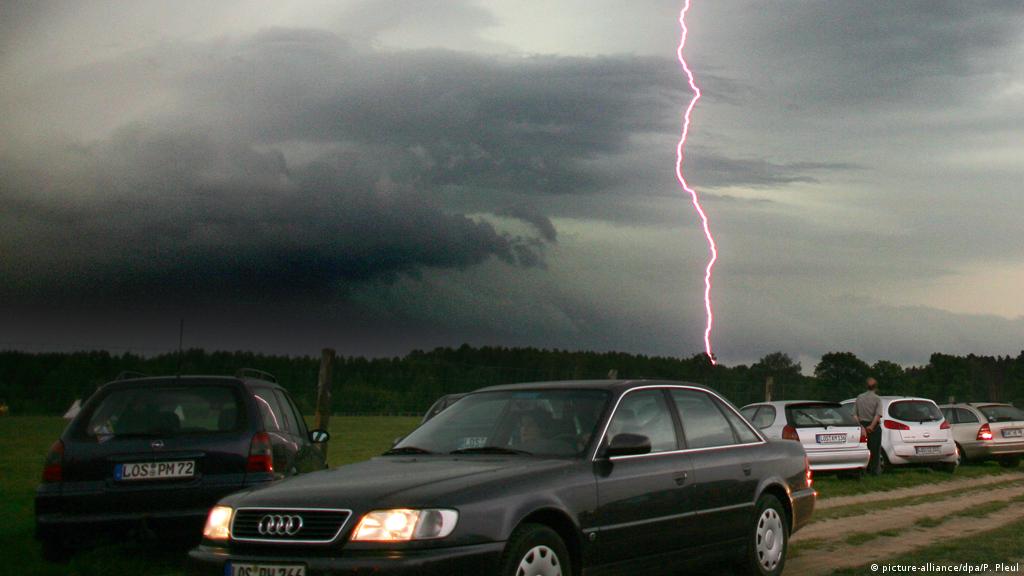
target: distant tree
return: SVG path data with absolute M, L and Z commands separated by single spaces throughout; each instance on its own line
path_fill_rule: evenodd
M 871 375 L 876 378 L 879 383 L 881 393 L 886 394 L 909 394 L 906 375 L 904 369 L 900 365 L 890 361 L 882 360 L 878 360 L 871 368 Z
M 842 400 L 853 396 L 863 390 L 865 380 L 871 375 L 871 367 L 851 352 L 831 352 L 825 354 L 815 369 L 814 373 L 819 382 L 823 395 L 829 400 Z
M 773 399 L 793 399 L 801 394 L 800 385 L 803 379 L 801 364 L 793 360 L 789 355 L 782 352 L 774 352 L 763 357 L 751 366 L 749 372 L 750 378 L 755 386 L 763 386 L 769 376 L 773 379 Z

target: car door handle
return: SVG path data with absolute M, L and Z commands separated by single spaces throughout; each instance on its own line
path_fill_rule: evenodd
M 681 486 L 685 484 L 688 478 L 688 472 L 684 472 L 674 478 L 675 483 L 679 486 Z
M 745 476 L 750 476 L 751 474 L 752 468 L 751 464 L 747 463 L 746 463 L 742 465 L 743 473 L 744 471 Z

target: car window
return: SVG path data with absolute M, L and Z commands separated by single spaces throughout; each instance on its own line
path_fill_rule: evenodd
M 990 422 L 1024 421 L 1024 412 L 1012 406 L 1006 405 L 991 405 L 987 406 L 982 406 L 978 408 Z
M 957 408 L 956 411 L 957 423 L 978 423 L 979 421 L 978 417 L 974 413 L 969 410 L 961 408 Z
M 787 423 L 797 428 L 832 426 L 857 426 L 858 424 L 848 412 L 844 411 L 840 405 L 828 403 L 808 403 L 804 404 L 794 404 L 786 406 Z
M 288 394 L 281 390 L 275 390 L 275 393 L 278 398 L 280 404 L 284 410 L 291 417 L 288 418 L 295 433 L 303 437 L 308 437 L 308 432 L 305 422 L 301 414 Z
M 758 412 L 755 418 L 752 422 L 757 428 L 762 429 L 770 427 L 774 423 L 776 416 L 776 410 L 774 406 L 762 406 Z
M 952 423 L 956 423 L 955 416 L 955 412 L 953 408 L 940 408 L 943 416 L 947 422 Z
M 258 406 L 263 422 L 264 426 L 267 431 L 279 431 L 292 432 L 293 428 L 291 425 L 290 418 L 287 418 L 271 388 L 257 388 L 254 392 L 254 397 Z
M 892 402 L 889 406 L 888 412 L 891 417 L 900 420 L 911 422 L 930 422 L 939 421 L 943 419 L 941 412 L 934 403 L 922 400 L 904 400 Z
M 423 450 L 433 453 L 448 453 L 456 451 L 462 454 L 486 450 L 500 450 L 526 452 L 535 455 L 558 456 L 578 456 L 590 443 L 601 415 L 606 409 L 609 393 L 597 390 L 547 390 L 492 391 L 468 394 L 427 421 L 395 445 L 392 452 L 401 453 L 402 448 Z
M 749 443 L 758 442 L 761 440 L 755 432 L 751 429 L 749 424 L 745 421 L 731 409 L 716 398 L 712 399 L 733 427 L 740 443 Z
M 758 406 L 751 406 L 741 409 L 741 414 L 747 419 L 752 422 L 754 421 L 755 415 L 760 407 Z
M 735 444 L 737 440 L 732 428 L 726 418 L 716 405 L 713 399 L 706 393 L 701 391 L 688 389 L 673 389 L 671 394 L 682 422 L 687 448 L 703 448 Z
M 113 391 L 102 398 L 91 414 L 85 426 L 85 434 L 90 437 L 145 435 L 166 435 L 231 431 L 239 429 L 243 421 L 238 393 L 228 386 L 207 386 L 131 388 Z
M 675 428 L 669 408 L 662 391 L 658 389 L 634 391 L 623 397 L 609 425 L 606 437 L 610 443 L 618 434 L 626 433 L 648 436 L 651 442 L 651 452 L 669 451 L 679 449 Z

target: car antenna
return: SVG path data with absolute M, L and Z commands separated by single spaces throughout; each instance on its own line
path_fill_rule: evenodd
M 180 381 L 181 375 L 181 371 L 183 352 L 183 336 L 184 318 L 182 317 L 179 324 L 179 341 L 176 376 L 177 381 Z

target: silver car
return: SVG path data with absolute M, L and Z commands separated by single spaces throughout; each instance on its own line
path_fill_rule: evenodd
M 815 401 L 777 401 L 747 405 L 740 412 L 768 438 L 800 441 L 808 457 L 812 471 L 846 471 L 861 475 L 867 467 L 870 455 L 867 445 L 867 438 L 862 427 L 837 402 Z
M 1024 452 L 1024 412 L 1010 404 L 990 403 L 969 403 L 947 404 L 940 407 L 953 432 L 961 463 L 971 460 L 980 461 L 995 459 L 1003 466 L 1017 467 Z

